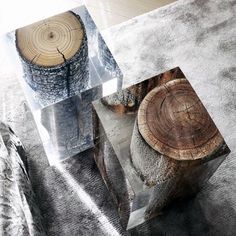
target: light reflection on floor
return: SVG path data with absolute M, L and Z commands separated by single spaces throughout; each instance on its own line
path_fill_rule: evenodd
M 73 192 L 77 194 L 79 198 L 83 203 L 96 217 L 100 223 L 102 229 L 106 235 L 116 236 L 120 236 L 121 235 L 116 229 L 110 222 L 108 219 L 97 206 L 93 200 L 90 196 L 79 184 L 66 170 L 60 163 L 55 166 L 60 172 L 63 177 L 64 177 L 68 184 L 73 190 Z

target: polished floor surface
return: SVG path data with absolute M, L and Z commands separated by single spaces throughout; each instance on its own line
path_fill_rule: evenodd
M 42 1 L 34 0 L 24 0 L 18 1 L 12 0 L 8 0 L 1 3 L 0 12 L 0 35 L 7 32 L 11 31 L 15 29 L 54 15 L 68 10 L 79 6 L 85 3 L 90 13 L 93 17 L 99 29 L 102 30 L 125 21 L 132 18 L 173 2 L 177 0 L 57 0 L 56 5 L 54 0 L 40 0 Z
M 128 20 L 134 17 L 145 13 L 155 9 L 176 1 L 177 0 L 121 0 L 86 0 L 84 1 L 87 6 L 90 13 L 93 17 L 99 29 L 101 30 L 123 22 Z

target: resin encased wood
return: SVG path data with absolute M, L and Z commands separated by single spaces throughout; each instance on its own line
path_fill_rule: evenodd
M 195 92 L 184 75 L 180 68 L 175 68 L 152 78 L 96 101 L 93 104 L 98 117 L 98 124 L 96 132 L 96 149 L 95 158 L 102 176 L 119 207 L 120 215 L 125 227 L 130 229 L 162 213 L 164 209 L 174 201 L 181 200 L 195 196 L 211 177 L 230 151 L 219 131 Z M 138 91 L 136 95 L 137 101 L 131 110 L 130 104 L 125 101 L 126 97 L 121 95 L 127 94 L 127 91 Z M 115 155 L 119 164 L 113 164 Z M 114 101 L 115 97 L 117 104 L 108 101 Z M 130 203 L 131 208 L 127 207 Z
M 23 66 L 24 76 L 27 83 L 33 90 L 38 101 L 43 107 L 54 103 L 58 101 L 77 94 L 81 91 L 88 87 L 89 71 L 89 65 L 87 37 L 84 25 L 79 15 L 77 15 L 71 11 L 69 11 L 22 28 L 16 30 L 16 47 L 20 57 Z

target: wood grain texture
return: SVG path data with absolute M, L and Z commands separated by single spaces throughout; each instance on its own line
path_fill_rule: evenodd
M 197 193 L 216 170 L 230 151 L 225 143 L 223 138 L 200 100 L 181 70 L 176 69 L 161 74 L 158 85 L 145 96 L 138 110 L 137 119 L 134 126 L 130 147 L 131 153 L 131 160 L 135 169 L 143 181 L 149 188 L 153 188 L 145 213 L 147 219 L 161 213 L 164 208 L 174 200 L 179 199 L 184 199 Z
M 201 102 L 189 83 L 186 79 L 176 79 L 154 89 L 145 97 L 140 106 L 138 114 L 138 122 L 139 130 L 146 142 L 155 150 L 174 159 L 181 160 L 199 159 L 209 155 L 222 143 L 223 139 L 217 128 Z
M 35 98 L 40 105 L 46 106 L 69 97 L 77 94 L 88 86 L 89 72 L 89 62 L 87 37 L 81 17 L 72 12 L 67 12 L 62 14 L 55 16 L 23 28 L 16 30 L 16 48 L 20 57 L 23 66 L 24 78 L 29 86 L 32 88 L 35 93 Z
M 64 61 L 69 59 L 73 57 L 79 49 L 81 45 L 84 35 L 84 31 L 83 27 L 78 19 L 72 12 L 67 12 L 62 14 L 46 19 L 22 28 L 16 31 L 16 43 L 19 51 L 24 58 L 32 63 L 43 66 L 49 67 L 58 65 L 64 63 Z

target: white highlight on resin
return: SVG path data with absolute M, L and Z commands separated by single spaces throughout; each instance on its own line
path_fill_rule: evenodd
M 94 202 L 93 200 L 83 189 L 77 182 L 63 167 L 59 162 L 56 166 L 73 190 L 78 196 L 79 198 L 84 204 L 97 218 L 106 234 L 113 236 L 120 236 L 119 232 L 116 230 L 114 226 L 110 223 L 108 219 L 101 211 Z
M 117 82 L 118 84 L 117 78 L 113 78 L 115 79 L 112 79 L 102 84 L 103 88 L 103 97 L 106 96 L 107 96 L 113 93 L 117 92 Z

